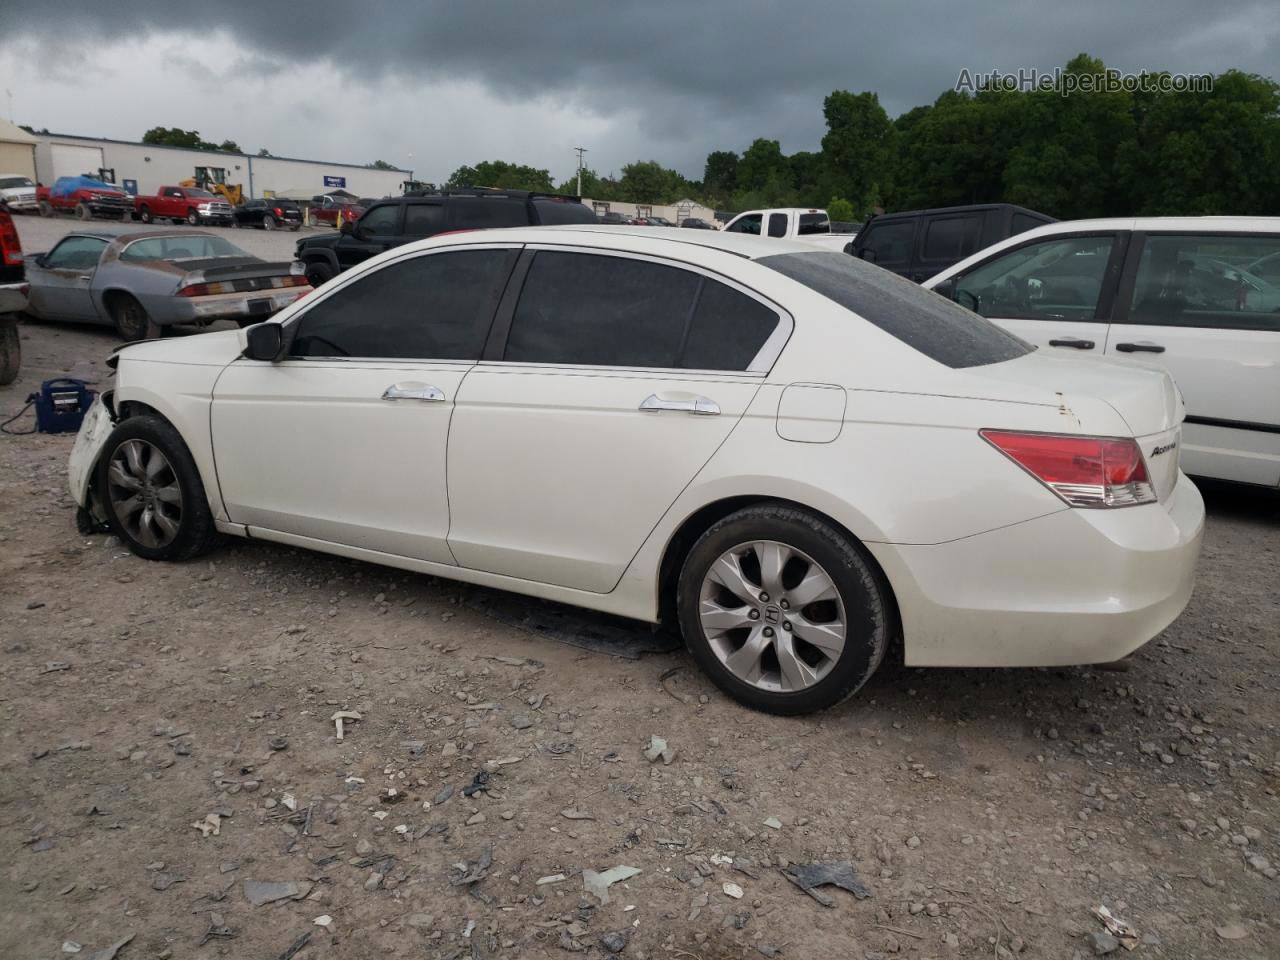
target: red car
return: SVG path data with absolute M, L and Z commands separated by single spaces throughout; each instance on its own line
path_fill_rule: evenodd
M 233 207 L 223 198 L 200 188 L 175 186 L 161 186 L 155 196 L 138 196 L 133 199 L 134 210 L 141 221 L 147 224 L 159 219 L 170 219 L 176 222 L 185 222 L 193 226 L 203 223 L 215 223 L 229 226 L 233 221 Z
M 310 213 L 313 222 L 335 225 L 340 212 L 343 222 L 351 222 L 359 218 L 365 211 L 365 207 L 356 202 L 341 197 L 330 195 L 320 195 L 312 198 Z
M 41 186 L 37 187 L 37 201 L 40 212 L 43 216 L 52 216 L 56 213 L 73 213 L 81 219 L 86 220 L 96 217 L 123 220 L 130 216 L 133 208 L 129 195 L 116 186 L 85 176 L 59 177 L 51 187 Z

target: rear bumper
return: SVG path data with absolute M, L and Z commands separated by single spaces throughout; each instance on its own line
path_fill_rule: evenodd
M 884 568 L 897 597 L 903 628 L 906 664 L 915 666 L 1018 667 L 1101 663 L 1123 658 L 1158 634 L 1182 612 L 1191 597 L 1204 526 L 1204 504 L 1197 487 L 1183 474 L 1166 503 L 1108 510 L 1067 509 L 1034 520 L 945 544 L 922 546 L 867 544 Z
M 162 324 L 185 323 L 206 323 L 218 319 L 235 319 L 254 317 L 264 320 L 312 290 L 310 286 L 295 286 L 273 291 L 261 291 L 241 292 L 188 298 L 174 297 L 171 315 L 166 318 L 157 318 L 157 322 Z M 269 307 L 264 310 L 251 308 L 250 303 L 256 304 L 262 301 L 269 301 Z

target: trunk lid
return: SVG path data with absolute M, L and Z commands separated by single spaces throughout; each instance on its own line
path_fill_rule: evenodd
M 236 284 L 236 289 L 252 290 L 269 288 L 271 278 L 289 275 L 294 272 L 295 261 L 268 262 L 255 258 L 232 258 L 223 257 L 174 261 L 173 265 L 186 272 L 181 285 L 186 286 L 203 283 L 232 282 Z

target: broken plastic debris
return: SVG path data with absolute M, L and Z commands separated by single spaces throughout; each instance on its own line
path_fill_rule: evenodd
M 333 918 L 326 914 L 314 918 L 313 923 L 316 925 L 328 928 L 333 924 Z
M 1139 936 L 1135 928 L 1130 924 L 1114 916 L 1105 905 L 1100 905 L 1092 909 L 1093 914 L 1103 923 L 1106 928 L 1120 943 L 1127 950 L 1135 950 L 1139 943 Z
M 535 885 L 545 885 L 557 883 L 565 881 L 568 877 L 564 874 L 561 873 L 542 877 L 537 880 Z
M 203 819 L 192 824 L 193 828 L 200 830 L 203 837 L 216 836 L 220 836 L 220 829 L 221 815 L 212 813 L 205 816 Z
M 247 899 L 255 906 L 261 906 L 273 902 L 286 899 L 300 899 L 310 891 L 311 885 L 291 882 L 265 882 L 246 880 L 244 884 L 244 892 Z
M 119 950 L 133 940 L 135 936 L 134 932 L 129 935 L 109 946 L 100 949 L 88 955 L 87 960 L 114 960 Z
M 619 865 L 602 872 L 597 872 L 589 869 L 583 871 L 584 890 L 598 898 L 603 905 L 609 902 L 609 887 L 613 884 L 631 878 L 643 871 L 639 868 L 623 865 Z
M 784 877 L 793 883 L 824 906 L 832 907 L 836 904 L 832 898 L 820 892 L 816 888 L 824 886 L 837 886 L 854 894 L 857 899 L 869 898 L 872 894 L 858 879 L 851 862 L 822 862 L 807 864 L 795 864 L 781 871 Z
M 281 804 L 286 807 L 289 811 L 293 812 L 297 810 L 297 801 L 293 794 L 285 792 L 281 797 Z
M 775 830 L 782 830 L 782 822 L 775 816 L 771 816 L 763 821 L 763 825 L 771 828 Z
M 665 739 L 657 736 L 651 736 L 649 745 L 644 751 L 644 756 L 652 763 L 661 758 L 665 766 L 669 764 L 675 759 L 676 751 L 670 747 Z
M 336 711 L 331 717 L 331 721 L 335 722 L 336 736 L 336 740 L 340 742 L 344 740 L 344 721 L 358 721 L 362 719 L 359 713 L 352 711 Z

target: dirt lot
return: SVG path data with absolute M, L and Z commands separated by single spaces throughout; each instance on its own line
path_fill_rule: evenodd
M 1090 909 L 1104 904 L 1138 931 L 1137 957 L 1280 957 L 1279 802 L 1280 501 L 1215 489 L 1198 589 L 1184 617 L 1117 670 L 915 671 L 886 665 L 857 699 L 823 716 L 786 720 L 750 713 L 725 699 L 647 629 L 439 580 L 257 542 L 231 541 L 202 561 L 171 566 L 134 559 L 110 536 L 78 536 L 64 477 L 71 436 L 0 437 L 0 850 L 0 958 L 88 957 L 129 937 L 118 958 L 552 957 L 572 952 L 640 958 L 1086 957 L 1113 947 Z M 41 378 L 68 371 L 107 380 L 100 359 L 113 343 L 109 330 L 24 325 L 24 378 L 0 393 L 0 410 L 13 412 Z M 783 867 L 849 860 L 869 898 L 827 886 L 828 908 L 785 879 Z M 584 892 L 584 871 L 636 867 L 603 904 Z M 675 758 L 650 762 L 642 753 L 652 735 L 666 737 Z M 332 713 L 358 711 L 339 743 Z

